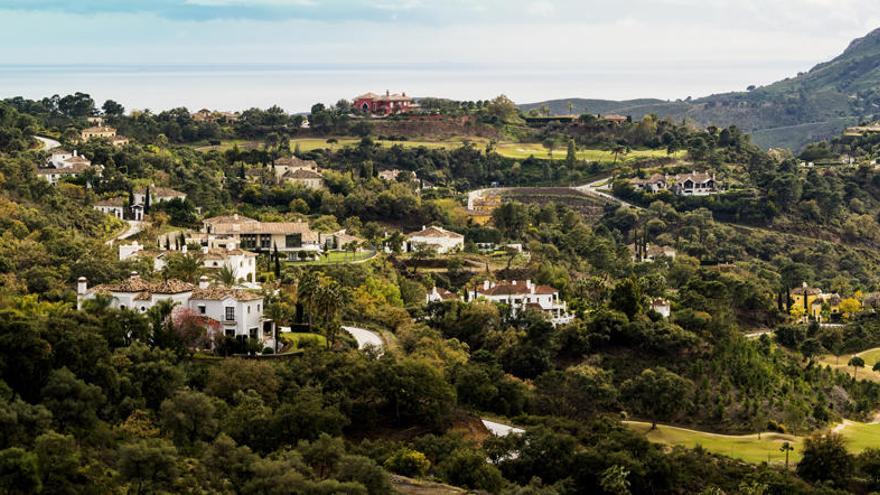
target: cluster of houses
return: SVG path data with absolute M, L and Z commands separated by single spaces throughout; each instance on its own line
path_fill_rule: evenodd
M 324 179 L 316 162 L 312 160 L 303 160 L 295 156 L 287 158 L 280 158 L 275 160 L 270 168 L 256 167 L 248 169 L 245 173 L 246 178 L 251 182 L 276 184 L 283 183 L 295 184 L 313 190 L 324 189 Z
M 53 185 L 57 185 L 62 179 L 75 178 L 89 171 L 93 172 L 96 176 L 100 176 L 103 170 L 101 166 L 92 164 L 90 160 L 80 154 L 75 149 L 73 152 L 63 149 L 57 148 L 52 150 L 50 155 L 46 162 L 37 167 L 36 174 Z
M 138 189 L 133 191 L 130 200 L 124 196 L 118 196 L 98 201 L 93 205 L 94 209 L 122 220 L 144 221 L 144 211 L 148 204 L 153 205 L 174 200 L 186 201 L 187 194 L 170 188 L 151 186 Z M 149 202 L 146 200 L 149 194 Z
M 238 112 L 213 111 L 206 109 L 202 109 L 196 112 L 190 114 L 194 122 L 207 123 L 214 123 L 231 124 L 237 122 L 242 115 Z
M 631 179 L 630 184 L 646 193 L 657 193 L 661 191 L 670 191 L 677 195 L 690 196 L 700 196 L 716 194 L 718 191 L 718 185 L 714 173 L 700 172 L 693 171 L 689 173 L 673 175 L 663 174 L 655 174 L 645 179 Z

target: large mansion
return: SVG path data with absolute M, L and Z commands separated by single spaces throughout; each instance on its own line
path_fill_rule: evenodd
M 296 259 L 301 251 L 315 257 L 322 249 L 321 236 L 316 232 L 312 231 L 307 222 L 261 222 L 238 214 L 208 218 L 203 221 L 202 233 L 235 239 L 241 249 L 270 252 L 276 249 L 282 253 L 286 253 L 289 259 Z
M 315 190 L 324 188 L 324 179 L 316 162 L 312 160 L 303 160 L 295 156 L 287 158 L 280 158 L 275 160 L 271 168 L 255 167 L 249 169 L 244 173 L 248 181 L 255 182 L 287 183 L 297 184 L 309 189 Z
M 89 141 L 95 139 L 107 139 L 115 146 L 123 146 L 129 142 L 128 138 L 117 135 L 117 129 L 107 126 L 100 125 L 83 129 L 80 135 L 82 141 Z
M 409 112 L 417 107 L 412 98 L 407 96 L 405 92 L 400 94 L 391 94 L 389 90 L 383 95 L 376 94 L 371 92 L 355 97 L 353 103 L 353 107 L 358 111 L 363 113 L 379 115 L 388 115 Z

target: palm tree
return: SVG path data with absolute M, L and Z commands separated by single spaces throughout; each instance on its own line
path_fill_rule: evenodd
M 340 327 L 340 314 L 348 298 L 347 292 L 339 283 L 334 280 L 330 280 L 319 284 L 315 293 L 315 306 L 317 309 L 317 316 L 328 343 L 328 348 L 332 348 L 335 345 Z
M 215 273 L 214 278 L 219 282 L 225 286 L 230 287 L 234 286 L 238 280 L 237 273 L 235 269 L 228 265 L 224 264 L 222 268 Z
M 311 328 L 313 322 L 313 317 L 315 302 L 315 295 L 320 282 L 317 275 L 313 272 L 309 271 L 302 276 L 298 282 L 297 287 L 297 299 L 302 305 L 308 317 L 308 323 Z
M 204 270 L 201 253 L 195 254 L 178 254 L 169 256 L 168 262 L 164 270 L 164 275 L 166 279 L 174 278 L 192 283 L 196 283 Z
M 626 154 L 627 153 L 627 149 L 625 146 L 621 145 L 616 145 L 612 148 L 611 152 L 614 157 L 615 164 L 618 161 L 621 156 Z

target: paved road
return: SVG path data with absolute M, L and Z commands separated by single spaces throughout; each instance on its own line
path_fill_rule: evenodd
M 384 343 L 381 337 L 376 333 L 362 328 L 347 326 L 343 326 L 342 328 L 354 337 L 358 344 L 358 349 L 363 349 L 370 345 L 380 350 L 380 351 L 384 349 Z
M 481 420 L 485 427 L 494 435 L 500 437 L 504 437 L 511 434 L 520 434 L 525 433 L 525 430 L 523 429 L 481 418 Z
M 49 138 L 38 136 L 33 136 L 43 144 L 43 150 L 48 151 L 60 147 L 61 143 L 56 140 Z
M 115 237 L 111 239 L 106 242 L 107 245 L 112 245 L 114 242 L 127 239 L 139 233 L 143 230 L 143 226 L 144 222 L 134 221 L 130 220 L 125 222 L 129 223 L 127 230 Z

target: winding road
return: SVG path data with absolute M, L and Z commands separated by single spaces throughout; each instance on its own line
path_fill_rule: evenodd
M 127 239 L 141 232 L 143 229 L 144 222 L 139 221 L 127 220 L 128 227 L 125 231 L 111 239 L 106 242 L 107 245 L 111 245 L 115 243 L 114 242 Z
M 56 148 L 60 147 L 61 143 L 56 140 L 50 138 L 39 136 L 35 136 L 33 137 L 43 144 L 43 151 L 49 151 Z
M 358 344 L 358 348 L 362 350 L 370 346 L 382 351 L 384 350 L 384 343 L 380 335 L 374 332 L 361 328 L 349 326 L 344 326 L 341 328 L 354 337 Z

